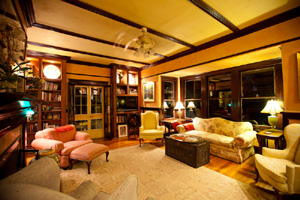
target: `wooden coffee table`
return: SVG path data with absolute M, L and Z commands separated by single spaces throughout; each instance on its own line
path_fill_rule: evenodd
M 210 162 L 210 142 L 206 141 L 202 141 L 198 143 L 191 143 L 180 141 L 167 137 L 166 136 L 165 143 L 165 153 L 166 155 L 176 159 L 195 168 L 197 168 Z

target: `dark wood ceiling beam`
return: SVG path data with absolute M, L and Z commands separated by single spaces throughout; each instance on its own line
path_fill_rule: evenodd
M 76 0 L 61 0 L 65 2 L 81 8 L 84 9 L 88 10 L 95 13 L 106 17 L 119 22 L 126 24 L 126 25 L 134 27 L 140 29 L 145 26 L 143 26 L 141 25 L 126 19 L 113 14 L 103 10 L 90 5 L 80 1 Z M 195 46 L 171 36 L 165 34 L 149 28 L 147 26 L 147 32 L 158 36 L 176 43 L 192 48 L 196 47 Z
M 123 61 L 136 63 L 140 64 L 149 65 L 149 63 L 146 63 L 133 60 L 119 58 L 105 55 L 92 53 L 78 50 L 72 49 L 61 47 L 51 45 L 43 44 L 35 42 L 30 42 L 30 41 L 26 43 L 32 45 L 37 46 L 51 48 L 58 50 L 66 51 L 76 53 L 88 55 L 93 56 L 105 58 L 116 60 L 119 60 Z
M 232 30 L 234 32 L 238 32 L 239 30 L 235 25 L 222 15 L 217 11 L 202 0 L 189 0 L 189 1 L 202 10 L 211 16 L 224 25 L 228 28 Z
M 31 27 L 35 22 L 36 24 L 36 21 L 33 7 L 32 0 L 19 0 L 19 3 L 25 20 L 27 28 Z
M 155 62 L 150 65 L 149 65 L 142 67 L 143 70 L 149 68 L 153 67 L 160 64 L 165 63 L 196 52 L 199 51 L 204 50 L 217 45 L 233 40 L 238 38 L 258 31 L 269 27 L 292 19 L 300 16 L 300 6 L 293 9 L 280 14 L 260 22 L 240 30 L 238 33 L 232 33 L 228 35 L 222 37 L 208 42 L 200 45 L 193 49 L 189 49 L 164 59 Z

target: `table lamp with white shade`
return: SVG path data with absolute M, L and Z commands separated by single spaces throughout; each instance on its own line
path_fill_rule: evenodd
M 188 108 L 190 108 L 190 111 L 193 111 L 194 107 L 195 109 L 196 107 L 193 101 L 190 101 L 187 107 Z
M 268 130 L 271 132 L 274 132 L 279 131 L 276 128 L 278 121 L 278 117 L 275 115 L 277 114 L 283 111 L 283 110 L 279 105 L 277 101 L 272 99 L 273 100 L 269 100 L 264 108 L 261 112 L 262 113 L 269 113 L 272 115 L 268 116 L 268 121 L 272 128 Z
M 180 121 L 181 119 L 182 113 L 181 109 L 185 109 L 185 108 L 181 102 L 177 102 L 175 108 L 173 108 L 179 110 L 177 112 L 179 119 Z
M 165 110 L 170 108 L 169 107 L 166 101 L 165 101 L 163 105 L 164 110 L 167 111 Z

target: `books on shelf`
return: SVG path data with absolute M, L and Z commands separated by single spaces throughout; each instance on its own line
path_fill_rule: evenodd
M 38 130 L 38 124 L 36 123 L 37 124 L 33 124 L 27 125 L 27 128 L 28 132 L 37 132 Z
M 50 93 L 46 92 L 42 92 L 42 99 L 46 101 L 61 101 L 61 94 Z
M 43 88 L 41 89 L 46 90 L 58 90 L 59 88 L 59 84 L 54 83 L 50 82 L 44 82 L 43 84 Z
M 60 127 L 60 125 L 55 124 L 57 125 L 50 124 L 46 122 L 43 122 L 42 127 L 42 129 L 51 128 Z

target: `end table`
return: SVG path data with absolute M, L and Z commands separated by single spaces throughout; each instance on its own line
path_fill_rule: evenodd
M 283 147 L 284 138 L 283 131 L 280 131 L 268 133 L 268 130 L 264 130 L 257 133 L 257 138 L 259 145 L 259 154 L 262 154 L 262 147 L 266 147 L 268 142 L 265 141 L 268 140 L 274 140 L 275 144 L 275 148 L 278 149 L 282 149 Z

